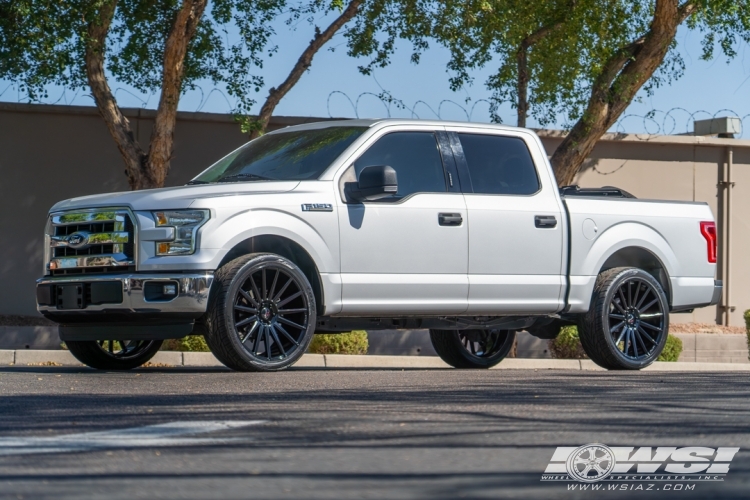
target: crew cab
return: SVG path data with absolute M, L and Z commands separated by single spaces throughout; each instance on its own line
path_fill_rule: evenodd
M 668 337 L 669 314 L 718 303 L 722 283 L 716 280 L 716 231 L 712 213 L 705 203 L 640 200 L 617 188 L 587 189 L 559 188 L 539 138 L 531 130 L 487 124 L 389 119 L 334 121 L 290 127 L 263 135 L 219 160 L 185 186 L 80 197 L 60 202 L 51 208 L 46 229 L 44 275 L 37 283 L 38 310 L 59 325 L 60 338 L 80 361 L 98 369 L 129 369 L 147 362 L 166 339 L 201 333 L 220 362 L 237 371 L 276 371 L 294 364 L 304 353 L 315 332 L 429 328 L 432 342 L 441 358 L 456 368 L 487 368 L 500 362 L 510 351 L 517 331 L 526 330 L 542 338 L 553 338 L 564 323 L 577 323 L 583 347 L 593 361 L 609 369 L 641 369 L 657 359 Z

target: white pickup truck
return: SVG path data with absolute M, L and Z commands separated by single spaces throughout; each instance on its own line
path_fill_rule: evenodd
M 202 333 L 215 356 L 232 370 L 273 371 L 289 367 L 302 356 L 315 332 L 430 328 L 432 342 L 440 357 L 455 368 L 487 368 L 500 362 L 508 353 L 519 330 L 552 339 L 564 323 L 577 323 L 584 349 L 592 360 L 607 369 L 641 369 L 657 359 L 668 337 L 669 314 L 718 303 L 722 284 L 715 280 L 716 232 L 710 207 L 703 203 L 639 200 L 616 188 L 559 190 L 540 139 L 530 130 L 483 124 L 398 120 L 351 120 L 290 127 L 264 135 L 229 154 L 182 187 L 89 196 L 60 202 L 51 209 L 46 229 L 44 277 L 37 282 L 38 310 L 59 325 L 60 337 L 81 362 L 99 369 L 130 369 L 148 361 L 166 339 Z

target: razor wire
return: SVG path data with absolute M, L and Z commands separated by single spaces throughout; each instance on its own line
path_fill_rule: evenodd
M 701 119 L 714 119 L 720 116 L 736 118 L 740 119 L 740 133 L 736 134 L 735 138 L 742 138 L 746 129 L 745 125 L 750 117 L 750 113 L 742 114 L 728 108 L 723 108 L 713 113 L 705 110 L 690 111 L 682 107 L 674 107 L 667 110 L 652 109 L 644 114 L 630 113 L 621 116 L 609 132 L 620 134 L 630 134 L 640 139 L 645 140 L 654 135 L 693 135 L 692 128 L 694 121 Z M 484 98 L 476 101 L 469 107 L 448 99 L 441 100 L 436 110 L 423 100 L 418 100 L 411 106 L 387 93 L 376 94 L 371 92 L 363 92 L 353 101 L 345 92 L 337 90 L 329 94 L 327 100 L 327 114 L 329 118 L 335 117 L 331 112 L 331 100 L 336 95 L 341 95 L 351 107 L 354 118 L 360 118 L 360 99 L 365 96 L 371 96 L 380 100 L 385 105 L 387 118 L 392 117 L 391 105 L 408 112 L 410 118 L 429 118 L 441 120 L 447 120 L 442 111 L 444 105 L 449 104 L 459 108 L 462 114 L 466 116 L 466 121 L 473 121 L 475 109 L 479 104 L 486 104 L 491 109 L 494 104 Z M 639 121 L 642 132 L 627 131 L 627 124 Z M 417 111 L 417 106 L 421 104 L 428 109 L 430 116 L 420 115 Z
M 490 122 L 498 104 L 486 99 L 466 100 L 463 104 L 451 99 L 441 99 L 436 106 L 420 98 L 410 105 L 381 88 L 381 92 L 361 92 L 354 98 L 342 90 L 331 90 L 326 99 L 326 114 L 328 118 L 362 118 L 364 106 L 375 101 L 375 107 L 383 110 L 372 117 L 372 106 L 367 114 L 368 118 L 391 118 L 397 115 L 414 119 L 454 120 L 456 114 L 468 121 Z M 747 123 L 750 127 L 750 113 L 742 114 L 726 107 L 713 113 L 706 110 L 691 111 L 683 107 L 674 107 L 668 110 L 652 109 L 643 114 L 628 113 L 621 116 L 608 132 L 618 134 L 628 134 L 644 141 L 655 135 L 692 135 L 694 121 L 702 119 L 713 119 L 723 115 L 740 119 L 740 133 L 734 137 L 743 138 Z M 17 102 L 45 104 L 61 104 L 68 105 L 81 104 L 82 99 L 94 101 L 92 95 L 79 89 L 72 93 L 69 89 L 62 89 L 59 95 L 32 99 L 28 96 L 23 96 L 16 84 L 10 83 L 0 90 L 0 100 L 8 101 L 3 96 L 18 89 Z M 181 107 L 180 111 L 201 112 L 210 101 L 214 100 L 214 107 L 227 114 L 235 114 L 236 107 L 223 89 L 214 86 L 206 92 L 200 85 L 194 85 L 185 93 L 196 92 L 201 96 L 191 110 Z M 113 90 L 114 96 L 125 95 L 137 102 L 137 107 L 147 109 L 157 95 L 156 93 L 137 93 L 120 85 Z M 343 103 L 348 112 L 333 114 L 332 107 L 336 102 Z M 219 107 L 215 103 L 216 98 L 220 103 Z

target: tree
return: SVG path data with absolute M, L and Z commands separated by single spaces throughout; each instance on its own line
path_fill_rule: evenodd
M 581 28 L 586 25 L 604 25 L 612 15 L 595 2 L 584 0 L 551 0 L 547 2 L 529 2 L 521 0 L 510 0 L 499 2 L 472 0 L 471 4 L 451 2 L 441 3 L 436 12 L 431 28 L 436 39 L 450 49 L 451 57 L 447 68 L 452 72 L 451 89 L 455 91 L 473 82 L 470 71 L 497 61 L 497 70 L 485 84 L 491 91 L 491 116 L 494 121 L 502 121 L 496 110 L 501 103 L 510 102 L 517 112 L 517 126 L 525 127 L 530 109 L 541 124 L 552 123 L 558 114 L 560 105 L 576 97 L 575 76 L 588 70 L 579 54 L 590 48 L 601 51 L 597 44 L 606 40 L 595 37 L 593 32 Z M 554 79 L 555 85 L 547 84 Z M 529 96 L 530 84 L 532 102 Z
M 550 158 L 559 186 L 572 184 L 583 162 L 593 150 L 597 142 L 606 131 L 611 128 L 635 97 L 639 90 L 650 82 L 659 86 L 660 80 L 653 81 L 654 75 L 661 67 L 671 50 L 676 47 L 675 38 L 679 26 L 687 21 L 690 28 L 708 32 L 704 40 L 704 57 L 709 58 L 713 53 L 713 44 L 718 33 L 721 48 L 727 57 L 735 56 L 735 45 L 738 37 L 746 42 L 750 42 L 750 6 L 746 0 L 738 2 L 733 0 L 704 0 L 686 1 L 681 4 L 676 0 L 656 0 L 649 12 L 649 27 L 633 37 L 629 43 L 620 46 L 609 55 L 590 83 L 586 108 Z M 676 73 L 673 68 L 669 76 L 676 77 L 681 76 L 683 66 L 678 66 Z
M 299 58 L 289 74 L 282 84 L 269 90 L 269 94 L 261 109 L 257 118 L 250 120 L 245 120 L 244 129 L 250 132 L 250 138 L 254 139 L 264 133 L 276 107 L 284 96 L 298 83 L 302 75 L 310 68 L 314 56 L 340 29 L 356 15 L 363 0 L 351 0 L 338 17 L 323 31 L 316 26 L 314 36 Z M 335 1 L 328 7 L 329 11 L 341 5 Z M 317 4 L 310 7 L 319 7 Z
M 560 186 L 572 183 L 586 157 L 590 154 L 599 138 L 613 125 L 641 89 L 648 92 L 681 76 L 685 66 L 675 50 L 677 29 L 682 23 L 704 33 L 704 58 L 711 58 L 715 44 L 729 57 L 733 57 L 738 40 L 750 41 L 750 11 L 747 0 L 688 0 L 681 4 L 676 0 L 551 0 L 547 2 L 526 2 L 522 0 L 380 0 L 368 8 L 350 34 L 350 53 L 355 56 L 370 56 L 370 63 L 361 69 L 365 72 L 388 64 L 398 38 L 410 40 L 414 48 L 412 60 L 417 62 L 431 39 L 446 46 L 452 55 L 447 68 L 452 73 L 451 87 L 455 90 L 472 82 L 471 71 L 492 64 L 499 69 L 485 84 L 492 92 L 492 119 L 499 121 L 496 111 L 499 104 L 510 101 L 517 110 L 519 125 L 524 125 L 529 112 L 543 125 L 553 122 L 562 114 L 573 124 L 566 137 L 553 154 L 551 161 Z
M 71 0 L 64 2 L 53 0 L 10 0 L 0 5 L 0 77 L 17 81 L 32 101 L 46 95 L 46 87 L 51 84 L 72 88 L 89 88 L 96 104 L 125 162 L 125 172 L 132 190 L 162 186 L 168 174 L 172 155 L 177 108 L 181 94 L 202 79 L 225 84 L 230 95 L 238 98 L 237 113 L 245 113 L 254 102 L 249 96 L 263 85 L 262 77 L 251 74 L 252 67 L 262 67 L 261 56 L 273 31 L 269 24 L 285 5 L 285 0 L 215 0 L 209 16 L 204 15 L 208 0 Z M 117 81 L 128 84 L 143 92 L 159 92 L 159 102 L 148 147 L 144 148 L 137 139 L 116 100 L 109 82 L 110 76 Z M 231 44 L 225 40 L 230 25 L 239 32 L 240 41 Z
M 350 53 L 354 56 L 370 56 L 372 61 L 361 69 L 366 73 L 388 64 L 397 38 L 409 39 L 413 44 L 412 61 L 418 62 L 422 51 L 429 49 L 429 40 L 434 40 L 448 48 L 451 56 L 446 69 L 451 73 L 450 88 L 455 91 L 473 83 L 472 71 L 488 65 L 496 66 L 496 71 L 484 84 L 492 91 L 490 112 L 493 121 L 502 122 L 497 110 L 500 104 L 510 102 L 517 111 L 517 125 L 525 126 L 529 112 L 543 125 L 555 121 L 560 113 L 580 107 L 582 100 L 580 82 L 592 69 L 592 60 L 608 52 L 608 47 L 624 41 L 620 22 L 628 17 L 617 5 L 606 5 L 596 0 L 550 0 L 546 2 L 530 2 L 523 0 L 454 0 L 437 2 L 428 0 L 386 0 L 371 6 L 361 17 L 350 38 Z

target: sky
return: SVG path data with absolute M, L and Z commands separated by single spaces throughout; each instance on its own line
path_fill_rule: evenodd
M 491 67 L 474 73 L 474 84 L 457 92 L 450 91 L 446 66 L 449 56 L 446 50 L 433 43 L 418 65 L 410 63 L 411 46 L 406 42 L 400 43 L 390 66 L 376 70 L 372 76 L 362 75 L 356 67 L 367 62 L 347 56 L 345 38 L 339 34 L 314 58 L 312 66 L 296 86 L 281 102 L 275 111 L 276 115 L 299 116 L 380 118 L 388 116 L 487 122 L 489 118 L 487 99 L 491 93 L 482 85 L 492 71 Z M 685 75 L 671 85 L 657 89 L 651 97 L 642 91 L 613 129 L 618 132 L 679 134 L 692 131 L 692 120 L 721 116 L 740 116 L 749 131 L 742 136 L 750 139 L 750 46 L 740 45 L 737 57 L 728 62 L 721 54 L 710 61 L 701 60 L 700 33 L 682 27 L 677 34 L 678 48 L 686 64 Z M 312 26 L 301 22 L 293 31 L 280 20 L 275 27 L 277 33 L 271 42 L 278 45 L 278 53 L 266 60 L 262 72 L 267 85 L 257 96 L 254 111 L 258 111 L 270 87 L 283 81 L 312 36 Z M 188 91 L 182 98 L 178 108 L 183 111 L 229 113 L 234 105 L 230 97 L 210 82 L 202 82 L 199 90 Z M 121 107 L 156 107 L 159 96 L 142 94 L 113 80 L 111 86 Z M 50 87 L 47 103 L 93 105 L 93 99 L 82 91 L 77 92 Z M 13 81 L 0 80 L 0 101 L 25 102 Z M 389 107 L 374 96 L 385 90 L 405 103 L 409 109 Z M 499 109 L 504 123 L 515 124 L 515 110 L 508 104 Z M 563 128 L 565 124 L 562 118 L 547 128 Z M 531 117 L 528 126 L 539 127 Z M 654 109 L 653 119 L 643 118 Z M 320 18 L 319 25 L 324 27 L 327 18 Z

